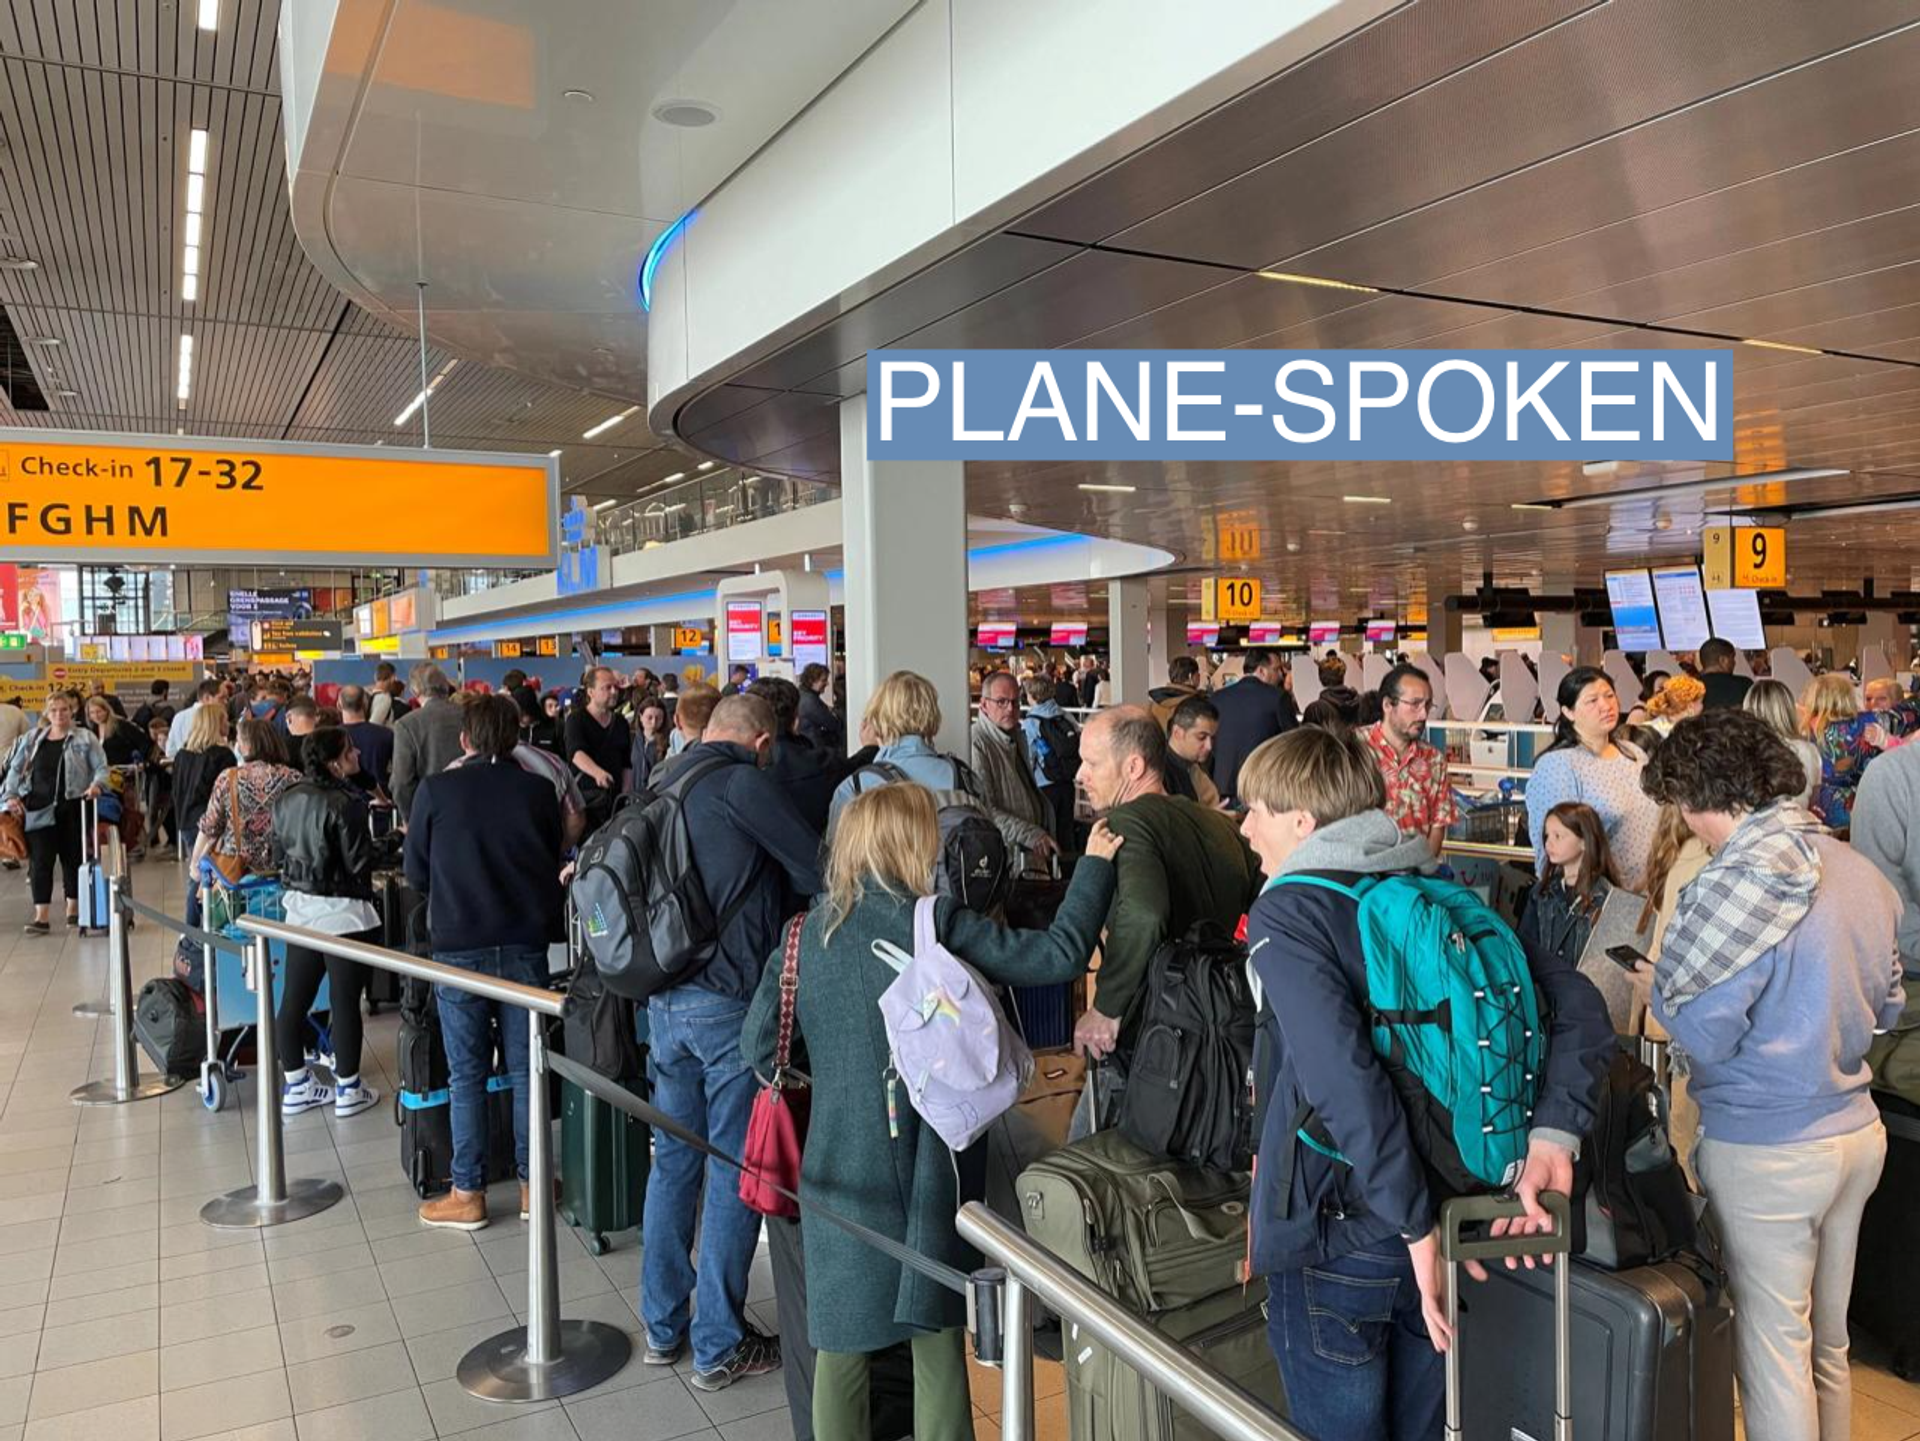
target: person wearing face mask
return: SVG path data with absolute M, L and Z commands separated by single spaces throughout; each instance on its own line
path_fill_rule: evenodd
M 694 871 L 718 923 L 711 958 L 648 1001 L 653 1102 L 658 1108 L 729 1155 L 741 1154 L 756 1085 L 741 1044 L 743 1024 L 769 955 L 778 948 L 784 923 L 821 889 L 819 837 L 767 769 L 778 724 L 773 708 L 758 695 L 724 697 L 664 785 L 681 797 Z M 658 1131 L 644 1208 L 640 1314 L 648 1333 L 644 1363 L 669 1367 L 692 1349 L 692 1386 L 714 1392 L 780 1365 L 779 1342 L 747 1325 L 745 1315 L 748 1273 L 759 1234 L 759 1217 L 739 1200 L 737 1174 Z
M 1075 1027 L 1074 1045 L 1092 1059 L 1107 1060 L 1072 1126 L 1074 1139 L 1101 1128 L 1124 1089 L 1125 1079 L 1115 1055 L 1130 1054 L 1134 1037 L 1124 1029 L 1153 956 L 1164 942 L 1180 940 L 1198 922 L 1211 921 L 1232 935 L 1259 887 L 1258 866 L 1231 816 L 1166 792 L 1167 738 L 1150 710 L 1125 705 L 1096 714 L 1081 733 L 1078 784 L 1124 846 L 1118 853 L 1116 888 L 1094 997 Z
M 70 695 L 55 693 L 45 702 L 40 727 L 15 746 L 0 794 L 6 809 L 24 818 L 29 851 L 30 887 L 35 917 L 24 928 L 29 936 L 47 936 L 55 860 L 63 871 L 67 923 L 75 925 L 81 857 L 81 799 L 98 796 L 109 780 L 107 760 L 98 737 L 76 725 L 76 704 Z
M 1570 671 L 1560 684 L 1556 695 L 1560 710 L 1554 741 L 1536 762 L 1525 791 L 1529 826 L 1536 854 L 1536 871 L 1545 874 L 1544 826 L 1547 815 L 1557 806 L 1570 801 L 1584 803 L 1597 811 L 1605 827 L 1609 846 L 1624 888 L 1638 894 L 1659 824 L 1659 806 L 1640 788 L 1641 773 L 1648 761 L 1645 753 L 1628 741 L 1617 738 L 1622 712 L 1612 680 L 1599 667 L 1583 666 Z

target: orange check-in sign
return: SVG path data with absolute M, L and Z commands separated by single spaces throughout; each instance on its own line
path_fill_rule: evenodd
M 0 539 L 10 554 L 34 558 L 83 558 L 89 562 L 216 561 L 540 567 L 553 565 L 557 547 L 558 462 L 539 456 L 80 433 L 13 431 L 0 445 Z

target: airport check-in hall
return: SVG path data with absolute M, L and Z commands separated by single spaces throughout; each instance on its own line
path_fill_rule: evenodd
M 1134 0 L 14 0 L 0 25 L 0 1441 L 1920 1441 L 1920 7 L 1910 0 L 1304 0 L 1171 6 Z

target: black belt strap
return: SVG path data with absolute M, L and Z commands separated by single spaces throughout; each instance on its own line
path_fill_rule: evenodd
M 744 1172 L 743 1162 L 721 1151 L 655 1107 L 599 1073 L 566 1056 L 550 1054 L 547 1061 L 553 1071 L 600 1100 L 627 1113 L 731 1169 Z M 906 1267 L 965 1298 L 971 1291 L 970 1279 L 958 1269 L 933 1260 L 876 1231 L 814 1202 L 805 1202 L 809 1215 L 826 1221 Z M 798 1205 L 802 1202 L 798 1195 L 760 1175 L 760 1182 Z

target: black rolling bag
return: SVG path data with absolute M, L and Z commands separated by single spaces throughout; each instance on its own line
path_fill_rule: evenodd
M 399 1086 L 395 1098 L 395 1120 L 401 1131 L 401 1165 L 416 1193 L 423 1198 L 450 1188 L 452 1176 L 453 1150 L 451 1134 L 449 1077 L 433 988 L 424 982 L 407 979 L 402 987 L 400 1032 L 397 1043 Z M 513 1176 L 516 1170 L 511 1079 L 497 1070 L 489 1080 L 488 1135 L 485 1176 L 489 1184 Z
M 1860 1227 L 1850 1317 L 1853 1327 L 1887 1350 L 1890 1368 L 1904 1380 L 1920 1380 L 1920 1247 L 1915 1245 L 1914 1220 L 1920 1197 L 1920 1108 L 1896 1096 L 1875 1091 L 1888 1135 L 1888 1153 L 1881 1179 L 1864 1212 Z
M 1734 1436 L 1732 1312 L 1722 1279 L 1708 1262 L 1692 1254 L 1677 1259 L 1624 1271 L 1604 1271 L 1575 1260 L 1569 1269 L 1571 1378 L 1571 1431 L 1578 1441 L 1731 1441 Z M 1490 1261 L 1486 1283 L 1461 1278 L 1457 1385 L 1463 1441 L 1507 1441 L 1521 1436 L 1545 1441 L 1556 1434 L 1555 1274 L 1568 1261 L 1561 1255 L 1551 1267 L 1512 1270 Z M 1490 1197 L 1466 1204 L 1469 1216 Z

